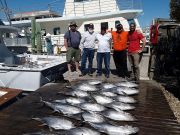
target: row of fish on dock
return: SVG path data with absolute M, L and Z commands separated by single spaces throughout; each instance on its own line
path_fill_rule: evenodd
M 104 82 L 100 80 L 87 80 L 85 81 L 81 81 L 72 86 L 67 86 L 67 90 L 58 92 L 57 94 L 63 95 L 64 98 L 51 101 L 44 101 L 42 96 L 41 101 L 45 106 L 51 108 L 55 112 L 59 113 L 59 116 L 49 116 L 40 118 L 36 117 L 31 119 L 42 122 L 44 126 L 45 125 L 49 127 L 50 131 L 42 131 L 35 133 L 27 133 L 23 135 L 37 134 L 46 135 L 44 134 L 54 135 L 52 134 L 61 135 L 98 135 L 102 134 L 115 135 L 126 135 L 135 134 L 139 131 L 138 127 L 134 127 L 128 124 L 125 124 L 122 122 L 127 122 L 138 121 L 135 117 L 127 111 L 136 109 L 134 104 L 138 102 L 131 96 L 139 93 L 138 84 L 132 82 L 124 81 L 117 83 L 112 83 Z M 119 125 L 120 121 L 124 124 L 120 125 Z

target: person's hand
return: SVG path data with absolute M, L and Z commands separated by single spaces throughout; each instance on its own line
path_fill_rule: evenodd
M 138 51 L 139 54 L 143 52 L 142 51 L 141 49 L 139 50 Z

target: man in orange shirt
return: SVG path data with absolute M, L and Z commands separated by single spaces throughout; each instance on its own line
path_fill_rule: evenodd
M 116 68 L 116 69 L 118 76 L 125 78 L 125 77 L 129 77 L 129 75 L 127 67 L 127 50 L 126 52 L 127 44 L 128 36 L 128 32 L 124 31 L 122 24 L 118 24 L 117 26 L 116 24 L 116 28 L 117 30 L 112 32 L 113 47 L 114 51 L 113 56 Z

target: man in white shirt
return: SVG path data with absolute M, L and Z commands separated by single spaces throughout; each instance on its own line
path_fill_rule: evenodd
M 96 33 L 94 31 L 94 26 L 91 22 L 88 27 L 88 31 L 84 33 L 84 35 L 82 37 L 81 41 L 80 48 L 82 51 L 81 66 L 81 75 L 79 76 L 84 76 L 87 72 L 91 77 L 92 75 L 93 70 L 92 72 L 93 60 L 94 57 L 95 47 Z M 89 63 L 88 66 L 88 70 L 86 70 L 86 66 L 87 58 Z
M 96 35 L 96 39 L 98 40 L 97 58 L 97 75 L 95 76 L 101 76 L 102 74 L 102 63 L 104 59 L 105 69 L 106 73 L 105 74 L 106 78 L 109 78 L 110 72 L 110 48 L 112 36 L 111 33 L 106 33 L 106 27 L 101 27 L 101 31 L 100 33 Z

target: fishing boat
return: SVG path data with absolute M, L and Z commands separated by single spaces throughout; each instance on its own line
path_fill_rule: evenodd
M 18 29 L 15 27 L 10 26 L 0 25 L 0 87 L 4 88 L 8 88 L 19 89 L 26 91 L 34 91 L 36 90 L 45 84 L 50 82 L 56 79 L 57 75 L 59 77 L 65 72 L 67 67 L 66 64 L 66 59 L 65 55 L 53 56 L 44 55 L 40 55 L 26 54 L 27 53 L 22 54 L 18 54 L 18 55 L 10 51 L 5 44 L 3 38 L 4 33 L 17 33 Z
M 78 31 L 83 34 L 87 29 L 89 22 L 94 24 L 95 31 L 99 32 L 101 27 L 104 26 L 110 31 L 115 30 L 115 26 L 119 23 L 123 25 L 125 30 L 128 31 L 129 29 L 129 23 L 132 22 L 136 23 L 138 29 L 141 31 L 141 28 L 137 19 L 142 12 L 143 12 L 142 7 L 141 0 L 65 0 L 62 11 L 61 15 L 51 10 L 41 11 L 37 11 L 18 13 L 14 15 L 11 19 L 12 25 L 17 27 L 21 29 L 21 39 L 11 38 L 5 38 L 7 44 L 15 45 L 20 44 L 21 46 L 25 45 L 30 47 L 30 40 L 27 38 L 31 38 L 28 33 L 32 32 L 31 21 L 33 16 L 36 20 L 36 23 L 40 24 L 42 34 L 44 37 L 47 33 L 51 34 L 51 39 L 54 45 L 61 47 L 63 47 L 64 41 L 63 37 L 65 33 L 69 28 L 68 25 L 72 20 L 76 21 L 78 27 Z
M 129 23 L 133 22 L 137 25 L 137 29 L 142 31 L 137 18 L 143 12 L 141 4 L 141 0 L 66 0 L 64 3 L 62 15 L 57 14 L 57 13 L 50 10 L 44 11 L 35 11 L 15 14 L 11 19 L 12 26 L 19 28 L 20 32 L 16 36 L 9 34 L 4 35 L 4 39 L 5 43 L 1 46 L 9 46 L 26 46 L 31 49 L 31 41 L 32 43 L 31 35 L 33 30 L 32 26 L 33 22 L 32 20 L 35 19 L 36 24 L 40 27 L 42 36 L 42 42 L 45 43 L 44 39 L 47 33 L 51 34 L 51 38 L 53 45 L 58 46 L 62 51 L 66 51 L 64 45 L 64 39 L 63 37 L 65 33 L 69 28 L 69 23 L 72 21 L 76 21 L 78 26 L 78 30 L 82 34 L 86 31 L 89 23 L 93 23 L 95 32 L 99 32 L 102 26 L 104 26 L 110 31 L 115 30 L 115 26 L 119 23 L 123 25 L 125 30 L 128 31 L 129 29 Z M 9 66 L 15 61 L 11 61 L 10 65 L 6 64 L 5 67 L 2 63 L 0 70 L 0 86 L 27 90 L 29 91 L 33 91 L 37 89 L 43 85 L 53 80 L 55 75 L 61 68 L 65 62 L 65 58 L 62 53 L 60 59 L 59 56 L 37 55 L 26 55 L 26 52 L 25 55 L 18 55 L 22 61 L 25 57 L 26 64 L 23 65 L 21 64 L 17 66 Z M 149 47 L 147 47 L 145 51 L 147 55 L 144 55 L 142 59 L 141 66 L 143 70 L 141 70 L 141 77 L 147 79 L 149 58 Z M 43 51 L 46 52 L 45 44 L 43 44 Z M 34 78 L 33 80 L 29 80 L 29 78 Z

